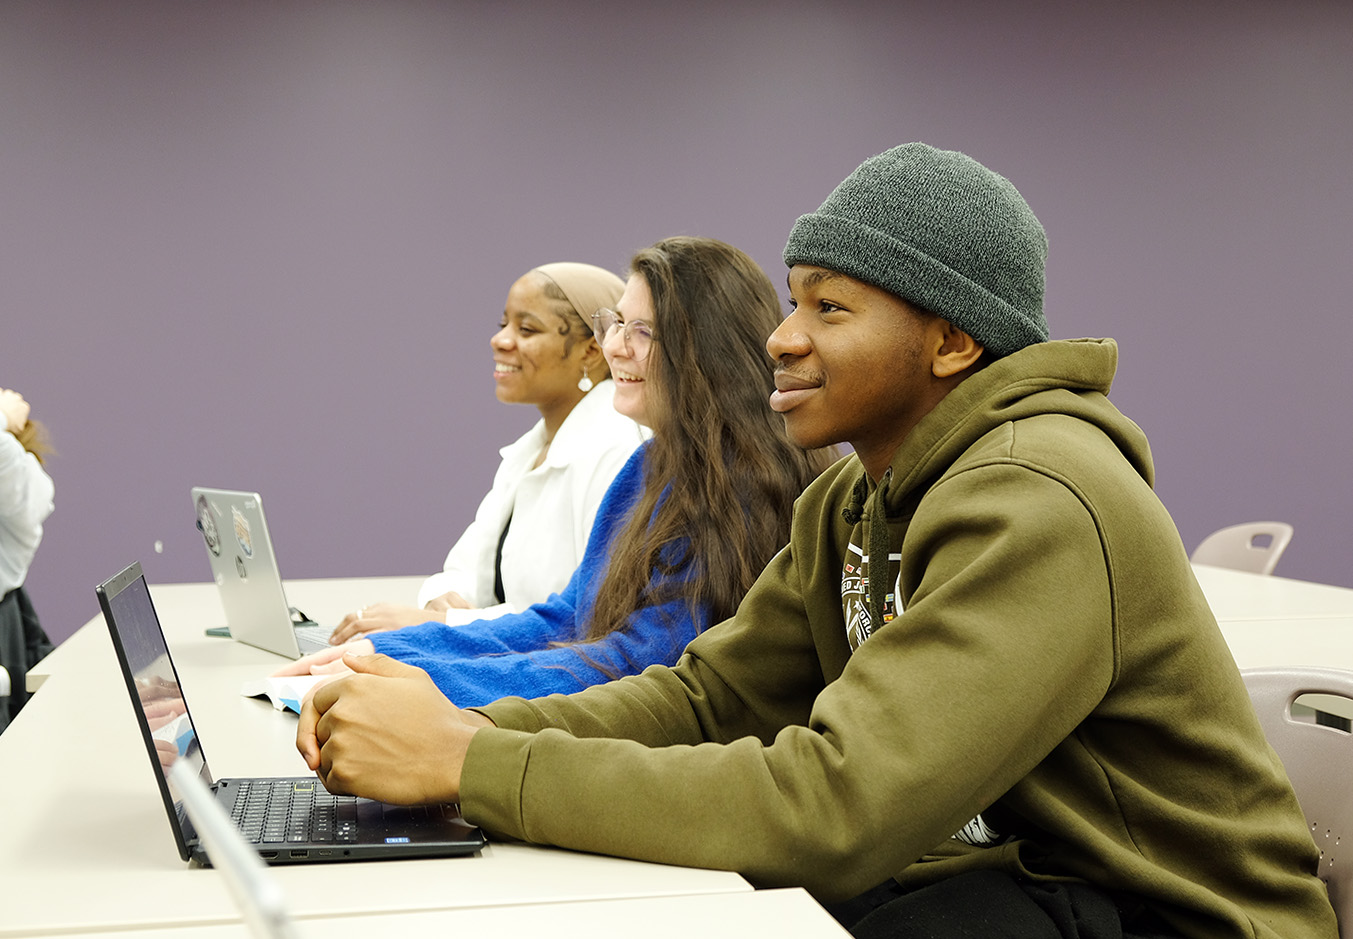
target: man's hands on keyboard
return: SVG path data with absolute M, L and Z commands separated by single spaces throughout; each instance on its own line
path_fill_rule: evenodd
M 472 735 L 492 722 L 476 712 L 461 711 L 446 698 L 424 671 L 383 655 L 344 655 L 343 662 L 352 673 L 320 685 L 303 701 L 297 734 L 297 749 L 331 792 L 357 795 L 403 805 L 459 801 L 461 769 Z M 401 716 L 397 722 L 388 719 L 393 713 Z

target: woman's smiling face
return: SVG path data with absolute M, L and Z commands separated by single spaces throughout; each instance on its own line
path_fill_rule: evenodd
M 571 335 L 571 324 L 558 310 L 559 303 L 543 294 L 543 275 L 531 272 L 518 279 L 509 291 L 499 330 L 491 337 L 496 397 L 505 403 L 528 404 L 547 406 L 562 400 L 581 396 L 576 384 L 584 373 L 583 357 L 589 344 Z
M 642 359 L 633 358 L 626 346 L 623 324 L 609 330 L 601 347 L 616 387 L 614 405 L 616 411 L 644 425 L 655 429 L 651 405 L 647 393 L 649 366 L 656 351 L 651 345 Z M 633 275 L 628 278 L 624 292 L 616 305 L 616 310 L 626 324 L 641 320 L 647 323 L 654 333 L 658 332 L 650 289 L 642 276 Z

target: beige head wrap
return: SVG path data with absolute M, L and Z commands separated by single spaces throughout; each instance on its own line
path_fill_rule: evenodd
M 588 330 L 592 330 L 591 314 L 601 307 L 613 307 L 618 301 L 624 290 L 624 282 L 612 272 L 589 264 L 573 262 L 557 262 L 540 266 L 534 269 L 551 280 L 562 290 Z

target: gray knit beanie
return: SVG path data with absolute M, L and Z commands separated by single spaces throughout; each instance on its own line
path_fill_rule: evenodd
M 1049 338 L 1042 307 L 1047 240 L 1043 228 L 1013 184 L 960 152 L 938 150 L 921 143 L 908 143 L 866 160 L 834 190 L 818 210 L 797 219 L 782 255 L 787 265 L 806 264 L 827 268 L 884 289 L 913 304 L 938 315 L 974 337 L 997 357 Z

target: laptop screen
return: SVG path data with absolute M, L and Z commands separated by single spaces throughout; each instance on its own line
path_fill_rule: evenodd
M 174 818 L 181 818 L 178 805 L 172 799 L 167 783 L 167 769 L 178 760 L 188 761 L 192 773 L 211 783 L 210 775 L 190 716 L 166 644 L 140 565 L 136 563 L 98 587 L 97 592 L 129 690 L 136 705 L 138 720 L 166 806 Z M 186 840 L 180 825 L 175 828 L 184 859 L 189 858 Z
M 177 779 L 184 770 L 215 790 L 217 797 L 244 811 L 243 828 L 256 822 L 257 831 L 247 832 L 265 859 L 283 863 L 391 857 L 446 857 L 478 853 L 485 841 L 481 832 L 461 819 L 456 805 L 396 806 L 327 793 L 313 776 L 214 780 L 207 765 L 140 565 L 136 563 L 96 588 L 166 810 L 183 860 L 202 855 L 198 837 L 175 795 L 183 795 L 170 781 L 170 768 Z M 237 799 L 242 791 L 263 795 L 281 792 L 286 803 L 294 796 L 305 805 L 296 815 L 252 814 L 261 804 L 248 795 L 244 804 Z M 292 831 L 297 822 L 310 831 Z

